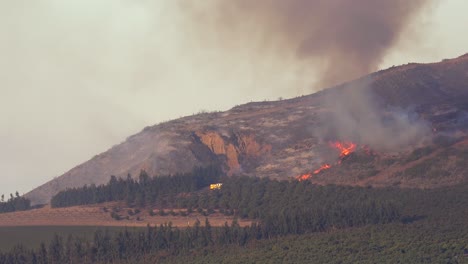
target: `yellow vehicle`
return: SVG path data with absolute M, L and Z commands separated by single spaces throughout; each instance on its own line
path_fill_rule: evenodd
M 214 184 L 210 184 L 210 190 L 217 190 L 221 189 L 222 185 L 222 183 L 216 183 Z

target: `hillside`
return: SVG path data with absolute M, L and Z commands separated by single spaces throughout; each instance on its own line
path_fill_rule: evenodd
M 204 166 L 217 162 L 223 164 L 228 175 L 244 174 L 281 179 L 295 178 L 308 173 L 311 181 L 321 184 L 331 183 L 357 185 L 420 187 L 428 188 L 459 183 L 468 180 L 468 169 L 465 165 L 468 159 L 468 54 L 458 58 L 430 64 L 409 64 L 377 72 L 356 80 L 309 95 L 287 100 L 250 103 L 235 107 L 226 112 L 204 113 L 175 120 L 148 127 L 107 151 L 76 167 L 26 194 L 34 203 L 47 203 L 54 194 L 69 187 L 77 187 L 87 184 L 105 184 L 112 174 L 123 178 L 129 173 L 136 177 L 142 168 L 152 175 L 187 172 L 196 166 Z M 357 148 L 345 157 L 328 145 L 335 141 L 355 142 Z M 312 173 L 325 164 L 333 164 L 332 168 L 316 174 Z

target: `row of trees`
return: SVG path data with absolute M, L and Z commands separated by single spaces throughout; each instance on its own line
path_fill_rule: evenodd
M 303 196 L 297 188 L 312 188 L 319 203 L 328 197 L 332 199 L 338 197 L 338 203 L 342 203 L 344 199 L 365 201 L 376 197 L 376 206 L 367 206 L 368 211 L 379 211 L 377 204 L 382 199 L 388 200 L 393 197 L 398 208 L 403 205 L 406 216 L 401 218 L 402 222 L 388 225 L 373 225 L 371 219 L 365 229 L 352 229 L 347 231 L 298 236 L 287 236 L 273 240 L 268 239 L 278 235 L 279 223 L 288 223 L 280 217 L 293 219 L 288 211 L 277 215 L 278 220 L 272 229 L 272 219 L 259 221 L 247 227 L 240 227 L 236 220 L 221 227 L 212 227 L 206 219 L 204 225 L 197 221 L 193 226 L 181 229 L 173 227 L 169 224 L 156 227 L 148 227 L 144 230 L 126 230 L 116 233 L 99 230 L 94 233 L 94 238 L 90 240 L 73 237 L 64 238 L 57 236 L 49 243 L 32 250 L 19 246 L 6 253 L 0 253 L 0 263 L 158 263 L 163 258 L 174 263 L 192 262 L 208 263 L 204 255 L 209 254 L 210 263 L 222 263 L 226 255 L 234 262 L 244 261 L 238 254 L 244 254 L 246 261 L 283 261 L 296 263 L 305 261 L 326 262 L 358 262 L 380 259 L 384 262 L 389 259 L 393 262 L 440 262 L 455 263 L 460 262 L 467 249 L 466 240 L 468 232 L 466 224 L 468 194 L 466 185 L 429 190 L 375 189 L 331 186 L 325 187 L 312 186 L 308 183 L 288 183 L 252 178 L 234 178 L 235 181 L 267 182 L 269 187 L 264 196 L 272 194 L 297 191 L 299 194 L 291 194 L 291 203 L 296 203 L 298 198 Z M 228 185 L 221 190 L 212 192 L 213 197 L 223 197 L 221 191 L 230 192 L 234 198 L 238 189 Z M 339 219 L 339 214 L 321 219 L 331 224 L 333 217 Z M 276 201 L 288 204 L 287 199 L 277 197 Z M 282 231 L 293 233 L 288 225 Z M 415 243 L 414 237 L 422 238 L 420 243 Z M 346 196 L 342 197 L 335 192 L 344 192 Z M 380 222 L 390 218 L 378 217 Z M 408 217 L 408 214 L 415 214 L 419 217 Z M 234 247 L 223 248 L 227 245 L 239 245 Z M 369 215 L 380 215 L 381 213 L 369 213 Z M 309 219 L 314 219 L 314 215 L 308 215 Z M 419 221 L 413 225 L 407 222 Z M 326 254 L 322 252 L 334 252 L 334 254 Z M 312 204 L 314 200 L 305 200 Z M 420 218 L 424 220 L 414 220 Z
M 399 219 L 401 214 L 398 206 L 386 193 L 376 189 L 338 186 L 320 186 L 314 185 L 307 181 L 277 181 L 266 178 L 246 177 L 230 177 L 224 179 L 223 187 L 218 191 L 195 193 L 188 197 L 181 197 L 179 203 L 190 208 L 194 207 L 205 208 L 209 211 L 218 210 L 223 212 L 234 211 L 236 216 L 242 218 L 259 219 L 269 235 L 273 236 L 277 235 L 300 234 L 307 232 L 323 231 L 332 228 L 341 228 L 371 224 L 387 223 Z
M 14 197 L 13 194 L 10 194 L 10 198 L 6 201 L 5 200 L 5 196 L 1 194 L 0 207 L 0 213 L 19 211 L 27 210 L 31 208 L 30 203 L 31 205 L 30 200 L 20 196 L 18 192 L 17 191 Z
M 381 188 L 375 189 L 379 194 L 380 199 L 393 200 L 402 213 L 401 221 L 383 225 L 368 225 L 364 227 L 326 232 L 286 236 L 268 240 L 258 241 L 246 247 L 231 246 L 225 249 L 211 251 L 209 255 L 197 254 L 192 254 L 173 256 L 161 263 L 278 263 L 464 263 L 468 261 L 468 183 L 455 186 L 450 186 L 433 189 Z
M 97 203 L 107 201 L 126 201 L 130 205 L 139 207 L 169 204 L 176 205 L 189 211 L 196 208 L 211 211 L 235 213 L 235 217 L 256 219 L 250 226 L 240 227 L 236 219 L 231 225 L 213 228 L 207 220 L 203 226 L 198 220 L 194 226 L 181 229 L 173 227 L 169 224 L 156 227 L 147 227 L 145 231 L 131 231 L 127 230 L 114 234 L 104 231 L 97 231 L 92 241 L 73 237 L 63 238 L 56 236 L 48 245 L 42 244 L 40 248 L 31 250 L 18 246 L 9 252 L 0 254 L 0 263 L 106 263 L 118 261 L 138 261 L 152 263 L 162 256 L 198 253 L 232 244 L 243 246 L 251 241 L 269 239 L 288 235 L 324 231 L 336 228 L 341 228 L 388 223 L 408 218 L 401 217 L 403 205 L 402 200 L 412 200 L 419 192 L 404 192 L 408 195 L 397 195 L 400 191 L 393 189 L 383 189 L 337 186 L 316 186 L 307 181 L 279 181 L 266 178 L 248 177 L 226 177 L 215 167 L 202 169 L 196 169 L 192 173 L 151 178 L 143 170 L 138 180 L 112 177 L 108 184 L 104 185 L 70 189 L 59 193 L 52 200 L 53 206 L 64 206 Z M 222 188 L 218 190 L 208 190 L 209 183 L 223 182 Z
M 142 172 L 139 180 L 112 178 L 109 184 L 93 188 L 103 192 L 102 196 L 84 197 L 90 194 L 90 187 L 67 190 L 56 196 L 70 203 L 84 202 L 92 204 L 94 197 L 108 197 L 107 200 L 126 200 L 131 204 L 137 205 L 137 199 L 127 199 L 136 196 L 136 191 L 143 191 L 145 204 L 172 202 L 186 208 L 202 208 L 214 211 L 233 211 L 237 217 L 257 219 L 250 226 L 240 227 L 236 219 L 231 225 L 226 224 L 221 227 L 212 227 L 207 219 L 203 225 L 198 221 L 191 227 L 179 229 L 170 224 L 153 227 L 148 226 L 145 231 L 126 230 L 112 234 L 106 231 L 97 231 L 94 235 L 94 239 L 89 240 L 72 237 L 64 238 L 57 236 L 48 244 L 42 244 L 39 248 L 32 250 L 19 246 L 6 253 L 0 253 L 0 263 L 116 263 L 157 263 L 162 257 L 183 255 L 198 256 L 227 245 L 244 246 L 252 241 L 268 239 L 340 228 L 353 227 L 366 225 L 378 229 L 382 228 L 381 223 L 402 222 L 406 224 L 394 224 L 398 229 L 412 222 L 427 218 L 438 220 L 427 230 L 446 225 L 451 228 L 457 220 L 460 226 L 466 226 L 467 204 L 468 198 L 467 185 L 428 190 L 407 190 L 395 188 L 367 188 L 339 186 L 316 186 L 307 181 L 279 181 L 266 178 L 246 177 L 225 177 L 216 169 L 196 169 L 192 174 L 152 178 Z M 211 191 L 203 188 L 210 184 L 219 181 L 223 183 L 221 190 Z M 418 223 L 415 227 L 415 234 L 421 231 Z M 442 235 L 439 241 L 448 241 Z M 420 222 L 424 225 L 429 222 L 425 220 Z M 156 197 L 153 201 L 145 198 Z M 387 235 L 392 236 L 394 232 L 390 231 Z
M 158 256 L 177 255 L 184 254 L 214 246 L 218 247 L 233 244 L 242 246 L 253 240 L 258 240 L 268 236 L 264 232 L 262 225 L 253 224 L 242 228 L 235 219 L 230 226 L 226 222 L 223 227 L 213 229 L 207 218 L 203 226 L 198 219 L 193 226 L 181 229 L 172 226 L 171 223 L 154 227 L 148 226 L 144 231 L 126 230 L 113 234 L 105 230 L 96 230 L 93 241 L 87 241 L 77 237 L 70 236 L 66 239 L 57 235 L 47 244 L 43 243 L 38 249 L 31 250 L 21 246 L 17 246 L 7 253 L 0 253 L 0 263 L 42 263 L 112 263 L 123 260 L 146 263 L 156 263 Z
M 129 174 L 126 179 L 118 178 L 112 175 L 108 184 L 96 186 L 96 185 L 85 186 L 80 188 L 73 188 L 60 192 L 51 199 L 51 207 L 65 207 L 77 205 L 95 204 L 104 202 L 115 201 L 126 201 L 129 206 L 143 207 L 147 205 L 149 206 L 162 201 L 166 201 L 168 196 L 173 196 L 182 193 L 187 193 L 199 190 L 207 186 L 211 183 L 218 182 L 222 171 L 216 166 L 210 166 L 206 168 L 196 168 L 191 173 L 179 174 L 168 176 L 150 177 L 145 171 L 141 171 L 138 180 L 133 179 Z
M 52 198 L 52 207 L 97 203 L 107 201 L 121 201 L 126 200 L 128 204 L 139 207 L 152 206 L 185 208 L 190 213 L 196 208 L 209 212 L 223 212 L 229 215 L 233 214 L 237 217 L 244 218 L 257 219 L 262 222 L 267 234 L 271 236 L 293 234 L 301 234 L 307 232 L 323 231 L 332 228 L 340 228 L 392 222 L 400 218 L 400 211 L 398 207 L 383 191 L 370 188 L 366 188 L 335 186 L 316 186 L 307 181 L 279 181 L 266 178 L 248 177 L 230 177 L 222 176 L 219 170 L 214 167 L 203 169 L 197 169 L 188 174 L 150 178 L 146 172 L 142 171 L 138 182 L 129 177 L 125 180 L 112 177 L 109 183 L 105 185 L 71 189 L 61 192 Z M 210 183 L 214 183 L 219 181 L 223 182 L 222 189 L 211 191 L 206 188 Z

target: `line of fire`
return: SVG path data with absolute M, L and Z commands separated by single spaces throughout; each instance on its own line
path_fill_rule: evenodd
M 340 154 L 339 156 L 339 160 L 335 163 L 335 165 L 339 165 L 344 158 L 352 153 L 356 150 L 357 144 L 352 142 L 347 141 L 343 142 L 339 141 L 335 141 L 333 142 L 329 142 L 330 147 L 331 147 L 338 150 Z M 317 169 L 310 173 L 308 173 L 295 177 L 299 181 L 304 181 L 310 179 L 311 177 L 331 168 L 333 166 L 332 165 L 328 163 L 324 163 L 326 164 L 323 164 Z

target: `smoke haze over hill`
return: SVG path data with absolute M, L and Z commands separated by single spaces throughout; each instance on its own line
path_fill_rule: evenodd
M 427 62 L 455 56 L 464 52 L 468 38 L 464 38 L 464 2 L 453 0 L 444 1 L 436 15 L 432 18 L 432 1 L 411 1 L 410 5 L 402 1 L 380 1 L 380 10 L 372 1 L 253 1 L 139 0 L 135 1 L 93 0 L 72 1 L 46 0 L 34 1 L 19 0 L 0 2 L 0 113 L 0 170 L 6 175 L 0 193 L 25 192 L 118 143 L 146 126 L 205 110 L 225 110 L 242 103 L 305 95 L 324 88 L 328 84 L 356 77 L 379 67 L 385 67 L 410 61 Z M 436 27 L 426 27 L 425 15 L 428 21 L 437 20 Z M 373 22 L 374 33 L 364 19 Z M 422 41 L 412 38 L 420 33 Z
M 253 1 L 249 0 L 207 0 L 203 5 L 197 4 L 188 5 L 186 0 L 179 5 L 191 16 L 194 30 L 203 43 L 211 44 L 210 49 L 222 49 L 228 58 L 232 52 L 236 57 L 240 50 L 251 57 L 246 59 L 254 64 L 265 61 L 284 69 L 292 69 L 291 72 L 300 73 L 296 79 L 303 80 L 305 86 L 325 87 L 351 80 L 376 70 L 389 50 L 398 42 L 402 32 L 410 26 L 422 11 L 430 6 L 432 1 L 419 0 L 415 1 L 333 0 L 294 0 L 288 1 L 276 0 Z M 376 115 L 378 107 L 365 87 L 351 87 L 338 96 L 327 97 L 326 105 L 332 112 L 324 122 L 327 132 L 349 140 L 359 140 L 374 147 L 387 148 L 399 147 L 424 137 L 428 129 L 423 123 L 410 121 L 406 112 L 391 112 L 385 122 L 382 116 Z M 359 82 L 361 86 L 366 86 L 366 82 Z

